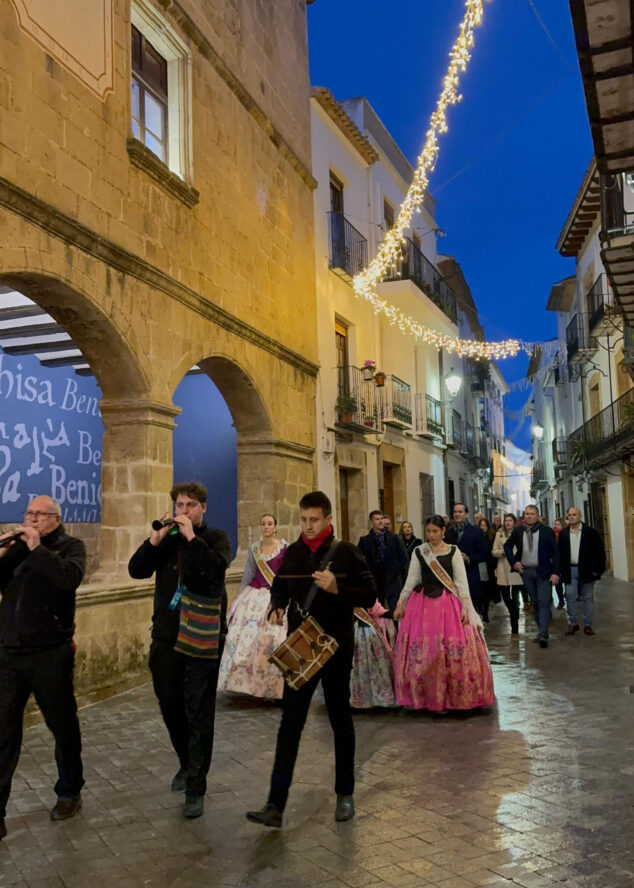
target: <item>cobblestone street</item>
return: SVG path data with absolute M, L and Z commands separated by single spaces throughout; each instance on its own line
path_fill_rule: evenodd
M 566 618 L 556 610 L 549 650 L 531 644 L 533 626 L 512 641 L 502 607 L 495 607 L 488 633 L 499 705 L 490 715 L 438 719 L 393 710 L 357 715 L 357 817 L 349 823 L 335 824 L 331 735 L 323 705 L 316 700 L 306 729 L 283 831 L 271 831 L 246 823 L 244 811 L 264 803 L 280 709 L 221 697 L 216 729 L 216 744 L 204 817 L 188 823 L 179 815 L 183 797 L 168 791 L 176 764 L 149 684 L 81 711 L 86 771 L 83 811 L 72 820 L 58 825 L 49 821 L 55 770 L 51 737 L 42 725 L 28 730 L 8 812 L 8 837 L 0 846 L 0 886 L 55 888 L 230 886 L 320 886 L 324 888 L 433 885 L 448 888 L 515 885 L 536 888 L 561 883 L 570 888 L 633 886 L 632 817 L 634 770 L 633 585 L 606 579 L 596 591 L 596 637 L 564 637 Z

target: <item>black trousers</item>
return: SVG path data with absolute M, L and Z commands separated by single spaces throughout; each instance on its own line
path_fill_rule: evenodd
M 186 794 L 191 795 L 204 795 L 206 791 L 206 779 L 212 757 L 217 683 L 222 644 L 218 659 L 193 658 L 175 651 L 172 643 L 153 639 L 150 650 L 149 665 L 162 716 L 181 767 L 186 774 Z
M 294 690 L 285 685 L 283 697 L 283 711 L 277 739 L 275 758 L 268 801 L 274 804 L 281 812 L 285 809 L 302 733 L 314 691 L 321 679 L 329 719 L 334 735 L 335 761 L 335 793 L 350 796 L 354 790 L 355 733 L 350 706 L 350 676 L 352 665 L 352 654 L 340 648 L 335 654 L 313 678 L 298 690 Z
M 520 587 L 515 584 L 510 586 L 498 586 L 504 603 L 509 613 L 512 633 L 517 633 L 519 630 L 519 605 Z
M 58 771 L 58 779 L 54 788 L 56 794 L 62 798 L 78 796 L 84 783 L 81 753 L 81 738 L 73 687 L 74 651 L 69 643 L 37 652 L 14 653 L 0 648 L 0 819 L 4 818 L 11 788 L 12 778 L 18 763 L 22 743 L 24 710 L 32 692 L 55 741 L 55 755 Z

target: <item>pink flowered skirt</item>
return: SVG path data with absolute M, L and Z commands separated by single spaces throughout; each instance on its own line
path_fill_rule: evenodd
M 462 605 L 456 596 L 444 590 L 441 596 L 432 599 L 421 592 L 413 592 L 408 600 L 404 617 L 399 626 L 394 657 L 394 677 L 396 704 L 409 708 L 439 711 L 446 709 L 461 710 L 490 706 L 495 702 L 493 680 L 487 648 L 478 630 L 471 625 L 463 626 L 460 619 Z

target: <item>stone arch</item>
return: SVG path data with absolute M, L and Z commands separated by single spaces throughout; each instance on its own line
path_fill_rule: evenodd
M 105 399 L 140 397 L 149 392 L 150 384 L 146 372 L 116 321 L 101 308 L 85 293 L 66 281 L 45 273 L 29 271 L 13 272 L 0 274 L 0 282 L 15 289 L 31 299 L 47 312 L 69 333 L 91 367 Z

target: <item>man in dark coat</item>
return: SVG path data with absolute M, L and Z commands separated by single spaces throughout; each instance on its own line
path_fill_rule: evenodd
M 223 639 L 226 634 L 226 608 L 225 573 L 231 559 L 231 545 L 225 531 L 210 528 L 203 522 L 207 499 L 207 488 L 196 482 L 185 482 L 174 487 L 170 493 L 176 514 L 172 524 L 153 531 L 129 561 L 129 574 L 136 579 L 144 579 L 156 574 L 152 634 L 149 662 L 155 693 L 180 766 L 170 786 L 174 792 L 185 791 L 184 817 L 192 819 L 203 815 L 207 775 L 212 758 L 216 692 Z M 174 648 L 179 633 L 180 601 L 183 587 L 192 593 L 220 603 L 220 640 L 214 657 L 191 656 Z
M 337 796 L 335 820 L 344 822 L 354 816 L 353 798 L 355 737 L 350 705 L 350 678 L 354 648 L 354 607 L 369 608 L 376 601 L 377 592 L 373 577 L 360 550 L 350 543 L 338 542 L 334 551 L 331 504 L 327 496 L 318 490 L 304 496 L 300 502 L 301 537 L 289 546 L 272 587 L 269 620 L 281 625 L 287 608 L 289 635 L 304 620 L 300 612 L 314 582 L 318 589 L 309 613 L 326 633 L 334 637 L 338 644 L 336 652 L 312 678 L 296 691 L 285 684 L 282 704 L 283 708 L 267 804 L 260 810 L 247 812 L 247 819 L 271 827 L 280 827 L 290 788 L 301 736 L 314 691 L 321 680 L 335 747 L 335 792 Z M 319 570 L 326 556 L 330 562 Z
M 20 536 L 0 548 L 0 745 L 0 839 L 6 835 L 5 814 L 13 777 L 21 752 L 23 717 L 28 698 L 32 692 L 54 738 L 58 777 L 55 789 L 58 800 L 50 815 L 53 820 L 66 820 L 81 808 L 81 790 L 84 783 L 81 753 L 81 739 L 73 686 L 75 646 L 73 642 L 76 591 L 84 575 L 86 559 L 84 543 L 64 532 L 59 503 L 47 496 L 38 496 L 31 501 L 24 515 L 24 524 L 18 529 Z M 0 540 L 10 540 L 10 534 L 3 534 Z
M 504 546 L 506 556 L 513 570 L 521 574 L 523 583 L 529 595 L 533 608 L 534 617 L 538 627 L 538 635 L 535 640 L 543 648 L 548 648 L 549 626 L 551 617 L 552 587 L 559 582 L 559 551 L 553 530 L 540 522 L 538 507 L 532 504 L 525 507 L 522 527 L 515 527 Z
M 386 528 L 383 512 L 374 509 L 369 515 L 370 529 L 368 534 L 360 538 L 358 545 L 375 579 L 380 603 L 391 612 L 395 607 L 406 580 L 409 567 L 409 561 L 405 547 L 399 537 Z
M 468 519 L 469 509 L 464 503 L 455 503 L 453 510 L 454 525 L 445 532 L 445 539 L 448 544 L 457 546 L 461 553 L 465 564 L 470 593 L 475 609 L 481 616 L 486 617 L 487 605 L 480 575 L 480 563 L 486 563 L 490 553 L 490 548 L 487 538 L 479 528 L 469 523 Z
M 567 513 L 567 526 L 560 531 L 558 543 L 559 547 L 561 580 L 565 586 L 569 625 L 565 635 L 574 635 L 579 629 L 577 611 L 577 601 L 582 600 L 584 630 L 585 635 L 595 635 L 592 625 L 593 619 L 593 599 L 594 583 L 600 579 L 606 568 L 606 554 L 602 538 L 596 530 L 582 521 L 580 509 L 571 506 Z

